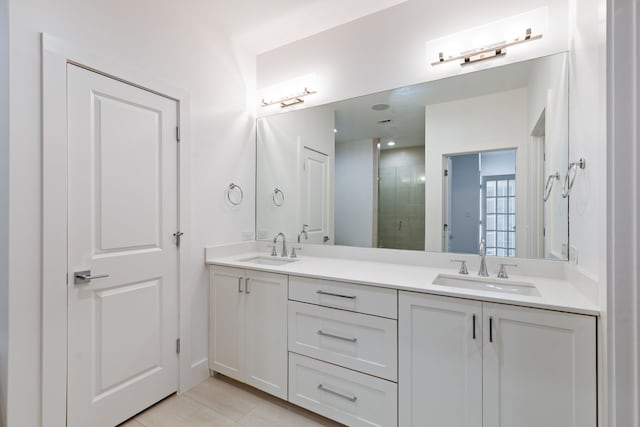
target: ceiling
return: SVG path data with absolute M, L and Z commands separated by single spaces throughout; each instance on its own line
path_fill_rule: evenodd
M 406 1 L 402 0 L 272 0 L 265 1 L 257 0 L 228 0 L 222 1 L 200 0 L 191 0 L 193 9 L 198 11 L 199 18 L 209 25 L 213 24 L 216 29 L 230 37 L 236 46 L 255 54 L 264 52 L 360 18 Z

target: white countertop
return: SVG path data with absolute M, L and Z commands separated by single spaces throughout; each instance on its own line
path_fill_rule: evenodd
M 403 290 L 524 306 L 598 316 L 600 312 L 598 306 L 588 299 L 569 280 L 532 276 L 524 276 L 510 273 L 509 281 L 527 282 L 535 285 L 541 296 L 534 296 L 507 294 L 496 291 L 465 289 L 431 284 L 438 274 L 457 275 L 457 269 L 451 269 L 335 258 L 317 257 L 302 255 L 296 261 L 279 266 L 265 265 L 242 261 L 254 257 L 266 257 L 265 252 L 245 252 L 229 256 L 206 258 L 206 264 L 255 270 L 275 273 L 341 281 Z M 470 270 L 469 277 L 475 277 L 475 272 Z

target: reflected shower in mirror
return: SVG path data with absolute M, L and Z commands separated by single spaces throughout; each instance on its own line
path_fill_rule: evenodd
M 308 237 L 307 243 L 465 253 L 477 253 L 479 239 L 487 239 L 487 255 L 566 259 L 568 243 L 568 200 L 561 197 L 561 185 L 556 185 L 556 174 L 566 169 L 568 158 L 568 65 L 566 53 L 468 73 L 462 75 L 323 105 L 259 118 L 257 125 L 257 155 L 256 230 L 258 239 L 272 239 L 277 232 L 284 232 L 289 240 L 294 240 L 305 227 Z M 271 198 L 275 187 L 288 195 L 280 207 Z

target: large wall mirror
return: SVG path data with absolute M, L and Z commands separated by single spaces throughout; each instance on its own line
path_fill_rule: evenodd
M 568 200 L 562 196 L 562 186 L 568 162 L 568 58 L 564 53 L 313 107 L 260 118 L 257 123 L 256 233 L 259 240 L 272 239 L 280 231 L 290 240 L 308 243 L 464 253 L 477 253 L 480 240 L 485 238 L 488 255 L 556 259 L 566 259 L 568 243 Z

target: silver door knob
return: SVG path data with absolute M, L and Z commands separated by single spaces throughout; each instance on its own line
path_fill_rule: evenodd
M 75 285 L 84 284 L 89 284 L 92 279 L 105 278 L 110 276 L 107 274 L 98 275 L 92 276 L 90 270 L 84 270 L 86 271 L 82 271 L 76 272 L 74 274 L 74 283 Z

